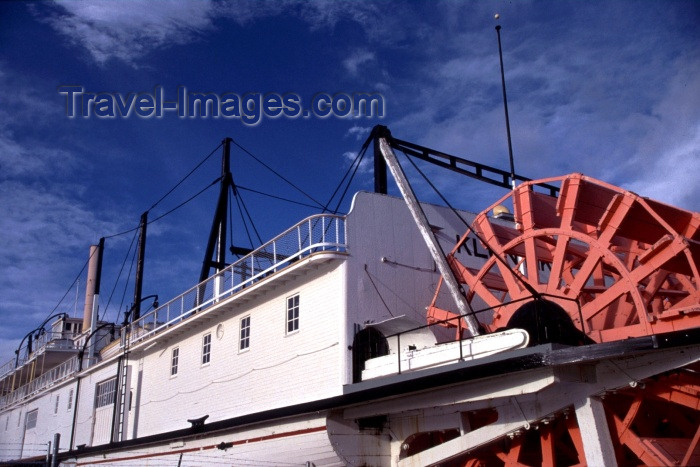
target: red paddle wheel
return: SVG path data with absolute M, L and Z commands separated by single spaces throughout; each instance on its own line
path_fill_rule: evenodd
M 494 312 L 478 317 L 484 328 L 491 331 L 505 327 L 517 327 L 532 315 L 521 315 L 533 301 L 533 292 L 540 296 L 539 301 L 564 312 L 585 342 L 603 343 L 700 327 L 700 214 L 650 200 L 615 186 L 578 174 L 524 183 L 476 217 L 469 229 L 448 256 L 450 267 L 467 291 L 467 299 L 475 309 L 486 306 Z M 622 465 L 700 465 L 700 379 L 694 368 L 679 368 L 674 372 L 641 382 L 634 390 L 622 390 L 606 397 L 603 402 L 618 461 Z M 464 465 L 586 465 L 576 417 L 563 409 L 536 430 L 488 445 L 460 460 Z M 480 269 L 468 268 L 460 262 L 456 254 L 470 237 L 476 237 L 491 254 Z M 437 292 L 428 312 L 429 323 L 448 319 L 449 326 L 456 327 L 457 314 L 435 307 Z M 491 217 L 492 210 L 500 205 L 512 205 L 515 224 Z M 530 330 L 533 342 L 546 342 L 548 329 L 534 327 Z M 538 182 L 558 186 L 558 197 L 538 192 Z M 545 334 L 533 340 L 532 332 Z

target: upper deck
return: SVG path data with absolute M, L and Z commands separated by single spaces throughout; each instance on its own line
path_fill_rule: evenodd
M 151 339 L 223 301 L 251 290 L 258 283 L 273 276 L 306 259 L 318 259 L 324 255 L 346 252 L 345 217 L 336 215 L 324 214 L 308 217 L 248 254 L 229 265 L 221 271 L 122 328 L 120 345 L 108 346 L 103 353 L 104 359 L 124 350 L 125 346 L 147 345 Z M 0 409 L 27 399 L 44 389 L 77 373 L 79 367 L 77 354 L 84 342 L 87 332 L 71 333 L 50 331 L 40 334 L 32 351 L 23 356 L 20 348 L 17 356 L 0 367 Z M 42 364 L 36 364 L 39 357 L 43 357 Z M 84 362 L 83 368 L 87 368 L 90 362 Z
M 309 217 L 285 231 L 245 256 L 232 263 L 224 269 L 152 311 L 133 321 L 128 328 L 124 328 L 121 346 L 132 345 L 147 340 L 202 311 L 251 287 L 262 280 L 309 256 L 324 252 L 331 253 L 341 253 L 346 251 L 345 232 L 345 217 L 336 215 L 323 214 Z

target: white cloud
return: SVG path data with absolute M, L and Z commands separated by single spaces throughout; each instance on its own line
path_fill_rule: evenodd
M 35 14 L 45 20 L 58 32 L 74 44 L 84 47 L 95 62 L 102 64 L 112 58 L 137 66 L 141 58 L 154 50 L 177 44 L 185 44 L 214 28 L 214 20 L 221 17 L 228 18 L 241 25 L 246 25 L 257 19 L 284 13 L 298 17 L 310 25 L 311 30 L 332 29 L 342 18 L 358 23 L 370 38 L 391 42 L 403 36 L 398 29 L 387 26 L 396 19 L 385 19 L 375 4 L 364 2 L 342 1 L 302 1 L 298 0 L 262 1 L 247 0 L 228 2 L 216 2 L 212 0 L 183 1 L 175 0 L 131 0 L 127 2 L 96 2 L 92 0 L 75 0 L 68 2 L 55 2 L 55 8 L 48 15 L 34 6 Z
M 30 148 L 26 145 L 18 143 L 10 136 L 10 132 L 0 130 L 0 180 L 10 178 L 26 176 L 41 177 L 50 175 L 65 174 L 77 166 L 77 161 L 72 153 L 59 149 L 48 148 L 37 145 Z
M 365 50 L 356 50 L 347 58 L 343 61 L 343 65 L 348 72 L 352 76 L 356 76 L 360 68 L 367 63 L 375 60 L 375 53 Z
M 359 163 L 359 167 L 356 173 L 363 174 L 373 173 L 373 160 L 370 154 L 366 154 Z M 358 157 L 358 153 L 353 151 L 348 151 L 343 154 L 343 157 L 346 161 L 347 165 L 354 166 Z
M 186 43 L 212 27 L 211 18 L 213 7 L 212 1 L 183 2 L 168 0 L 157 1 L 137 0 L 126 2 L 97 2 L 86 0 L 56 3 L 57 9 L 45 19 L 60 33 L 72 42 L 85 48 L 96 62 L 102 64 L 110 58 L 115 58 L 131 63 L 153 50 L 169 45 Z
M 353 136 L 358 141 L 364 141 L 370 133 L 373 127 L 362 127 L 358 125 L 354 125 L 346 132 L 346 136 Z
M 700 124 L 695 130 L 694 138 L 683 142 L 679 145 L 673 145 L 667 149 L 650 165 L 646 166 L 647 170 L 634 180 L 624 184 L 626 188 L 642 196 L 654 199 L 669 204 L 696 211 L 700 210 L 700 185 L 697 180 L 700 173 Z

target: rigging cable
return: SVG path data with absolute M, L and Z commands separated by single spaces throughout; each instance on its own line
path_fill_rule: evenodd
M 109 297 L 107 304 L 103 312 L 102 319 L 105 316 L 117 286 L 120 278 L 123 271 L 129 255 L 136 239 L 137 236 L 135 232 L 130 245 L 123 261 L 117 277 Z M 119 316 L 119 311 L 117 311 L 117 320 Z
M 279 200 L 315 209 L 319 208 L 316 206 L 281 197 L 249 188 L 240 185 L 236 185 L 237 190 L 242 190 L 254 193 L 272 198 Z
M 260 238 L 260 234 L 257 229 L 248 209 L 246 206 L 242 196 L 240 195 L 236 189 L 236 185 L 234 182 L 232 188 L 233 196 L 236 200 L 236 206 L 238 206 L 238 211 L 241 216 L 241 220 L 243 220 L 243 226 L 245 229 L 246 234 L 250 243 L 250 247 L 253 248 L 253 240 L 250 235 L 250 231 L 248 229 L 248 224 L 246 221 L 246 215 L 248 218 L 248 222 L 250 222 L 250 226 L 252 227 L 256 237 L 258 237 L 258 243 L 262 244 L 262 238 Z M 232 244 L 233 247 L 233 241 Z
M 238 143 L 237 141 L 232 139 L 231 141 L 245 153 L 254 159 L 259 163 L 276 175 L 291 186 L 322 208 L 324 207 L 322 204 L 305 192 L 300 188 L 280 174 L 262 161 L 245 148 Z
M 91 253 L 88 259 L 83 265 L 80 271 L 76 277 L 71 283 L 66 291 L 62 297 L 56 305 L 47 315 L 47 319 L 54 313 L 61 304 L 65 298 L 72 289 L 73 285 L 78 281 L 80 277 L 89 263 L 89 262 L 96 250 Z
M 149 208 L 148 212 L 159 204 L 176 189 L 200 167 L 222 146 L 223 141 L 206 156 L 187 174 Z M 300 192 L 323 209 L 323 205 L 263 162 L 249 151 L 234 140 L 232 140 L 236 146 L 283 180 Z M 149 221 L 148 224 L 154 223 L 190 202 L 222 179 L 219 177 L 206 187 L 185 201 L 161 215 Z M 77 275 L 56 305 L 47 316 L 48 317 L 56 311 L 76 282 L 80 277 L 89 263 L 90 259 L 89 257 Z M 110 239 L 140 230 L 140 225 L 111 235 L 104 236 L 104 239 Z M 103 315 L 105 314 L 117 285 L 116 282 Z M 129 248 L 125 260 L 126 261 L 133 245 L 133 238 L 132 243 Z M 119 276 L 121 276 L 125 262 L 124 262 L 120 271 Z M 131 269 L 130 267 L 129 278 L 131 275 L 131 270 L 133 267 L 133 259 Z M 120 306 L 123 305 L 124 295 Z M 249 189 L 247 191 L 255 191 Z M 291 202 L 295 201 L 287 200 Z
M 206 156 L 187 174 L 179 181 L 147 210 L 150 211 L 163 201 L 168 196 L 180 185 L 188 178 L 222 146 L 223 141 Z M 147 222 L 150 224 L 171 213 L 193 199 L 207 189 L 201 191 L 191 198 L 184 202 L 162 215 Z M 107 239 L 119 236 L 138 230 L 141 225 L 137 225 L 136 227 L 114 234 L 103 237 Z M 218 182 L 220 178 L 213 182 L 214 183 Z
M 196 198 L 202 194 L 207 190 L 216 184 L 221 181 L 221 177 L 219 177 L 204 188 L 189 198 L 173 208 L 161 215 L 147 222 L 149 225 L 155 222 L 172 213 L 183 206 L 192 201 Z
M 366 147 L 358 154 L 354 163 L 356 162 L 355 167 L 345 187 L 345 189 L 339 199 L 333 214 L 337 214 L 341 204 L 346 195 L 355 176 L 361 165 L 362 160 L 366 152 Z
M 121 300 L 118 310 L 122 309 L 123 304 L 124 306 L 124 301 L 126 294 L 129 281 L 133 268 L 137 252 L 138 252 L 138 248 L 135 248 L 132 257 L 132 259 L 129 271 L 124 285 L 124 289 Z M 117 318 L 119 315 L 119 310 L 117 313 Z
M 360 151 L 351 164 L 348 168 L 344 175 L 329 199 L 327 203 L 324 207 L 324 212 L 328 210 L 328 206 L 339 190 L 344 183 L 353 168 L 355 168 L 350 178 L 347 183 L 346 187 L 337 204 L 336 209 L 332 214 L 337 214 L 340 205 L 354 177 L 367 150 L 368 144 L 364 144 Z
M 474 228 L 459 213 L 447 200 L 437 188 L 418 167 L 410 157 L 403 151 L 402 152 L 412 165 L 441 199 L 451 210 L 465 225 L 475 236 L 480 242 L 488 248 L 488 244 Z M 489 248 L 490 253 L 500 262 L 513 274 L 514 278 L 520 282 L 526 290 L 530 293 L 533 298 L 538 298 L 542 295 L 534 289 L 522 276 L 507 263 L 508 262 Z
M 388 306 L 378 289 L 368 270 L 367 264 L 364 265 L 364 270 L 372 285 L 384 306 L 389 313 L 392 317 L 396 317 L 395 316 L 391 311 Z
M 223 141 L 215 148 L 202 160 L 186 175 L 164 195 L 149 208 L 148 211 L 152 210 L 154 208 L 169 195 L 181 184 L 190 176 L 205 162 L 223 145 Z

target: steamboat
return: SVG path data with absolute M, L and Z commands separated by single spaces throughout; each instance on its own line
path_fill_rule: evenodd
M 375 191 L 355 193 L 349 213 L 312 215 L 228 264 L 226 256 L 226 199 L 232 184 L 229 167 L 230 139 L 223 140 L 221 190 L 199 282 L 177 297 L 141 313 L 141 289 L 137 280 L 134 305 L 122 324 L 98 320 L 102 243 L 92 247 L 83 318 L 55 315 L 29 334 L 17 356 L 0 368 L 0 460 L 8 464 L 87 465 L 465 466 L 700 465 L 700 270 L 700 214 L 670 206 L 580 174 L 533 180 L 394 138 L 385 127 L 376 127 L 362 149 L 374 148 Z M 476 214 L 418 201 L 396 157 L 396 151 L 505 189 L 503 197 Z M 388 172 L 394 177 L 402 197 L 387 196 Z M 145 245 L 147 219 L 142 218 L 140 246 Z

